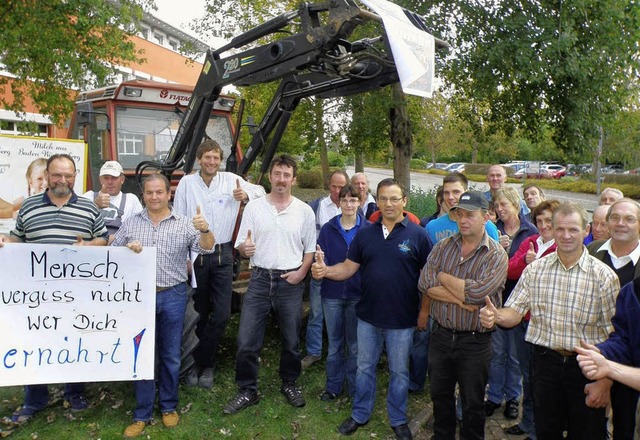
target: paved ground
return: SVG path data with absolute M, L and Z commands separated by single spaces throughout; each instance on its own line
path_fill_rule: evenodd
M 504 433 L 503 428 L 509 427 L 518 422 L 505 418 L 503 414 L 504 406 L 495 411 L 493 415 L 487 419 L 485 426 L 485 440 L 524 440 L 526 436 L 518 436 L 508 435 Z M 423 411 L 414 417 L 411 426 L 415 440 L 430 440 L 433 434 L 432 429 L 432 409 L 430 405 Z

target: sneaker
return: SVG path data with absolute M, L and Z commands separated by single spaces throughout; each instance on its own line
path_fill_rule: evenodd
M 185 384 L 190 387 L 194 387 L 198 385 L 198 380 L 199 382 L 198 376 L 199 372 L 198 368 L 194 365 L 189 371 L 185 377 Z
M 26 407 L 23 406 L 12 414 L 11 419 L 12 422 L 18 424 L 23 424 L 29 421 L 38 411 L 32 408 Z
M 337 394 L 328 391 L 324 391 L 322 395 L 320 397 L 321 400 L 326 402 L 335 400 L 338 396 Z
M 214 376 L 214 372 L 213 368 L 205 368 L 202 372 L 199 378 L 197 383 L 199 387 L 208 389 L 212 388 Z
M 222 409 L 225 414 L 235 414 L 249 406 L 257 404 L 259 401 L 259 397 L 256 391 L 251 389 L 245 389 L 239 391 L 233 399 Z
M 305 369 L 309 367 L 315 363 L 321 360 L 321 356 L 310 355 L 306 355 L 302 360 L 301 362 L 301 366 L 304 370 Z
M 301 391 L 292 381 L 287 383 L 283 383 L 281 387 L 281 391 L 285 396 L 290 404 L 295 407 L 305 407 L 306 403 Z
M 167 428 L 174 428 L 178 425 L 179 421 L 179 416 L 176 411 L 174 411 L 170 412 L 162 413 L 162 419 L 163 425 Z
M 72 412 L 80 412 L 86 410 L 89 406 L 89 404 L 86 398 L 82 395 L 77 395 L 79 396 L 75 396 L 68 400 L 68 403 Z
M 146 424 L 145 422 L 141 421 L 135 421 L 130 425 L 126 428 L 123 434 L 123 437 L 128 438 L 134 438 L 140 436 L 143 432 L 145 428 Z

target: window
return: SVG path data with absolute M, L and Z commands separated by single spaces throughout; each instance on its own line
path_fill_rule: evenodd
M 153 36 L 155 41 L 160 45 L 164 45 L 165 37 L 164 35 L 158 32 L 154 32 Z
M 179 43 L 178 41 L 173 39 L 169 39 L 169 45 L 173 51 L 174 51 L 178 52 L 179 48 Z
M 48 136 L 48 126 L 45 124 L 39 124 L 35 122 L 23 121 L 18 121 L 16 122 L 12 121 L 0 120 L 0 134 L 20 136 L 18 135 L 27 136 L 37 136 L 44 137 Z

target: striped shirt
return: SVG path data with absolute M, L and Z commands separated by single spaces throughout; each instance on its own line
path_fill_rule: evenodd
M 249 183 L 239 176 L 229 172 L 217 172 L 207 187 L 199 172 L 182 177 L 176 189 L 173 205 L 174 210 L 178 213 L 191 218 L 196 214 L 196 209 L 200 205 L 202 214 L 207 221 L 219 245 L 231 241 L 241 202 L 234 199 L 233 192 L 239 179 L 241 187 L 247 194 L 250 200 L 265 196 L 265 192 L 262 186 Z
M 569 268 L 565 267 L 555 252 L 528 265 L 505 305 L 524 315 L 527 311 L 531 310 L 531 319 L 525 339 L 529 342 L 556 350 L 572 351 L 574 346 L 579 346 L 581 338 L 591 344 L 603 342 L 613 330 L 611 320 L 615 311 L 615 303 L 620 287 L 618 278 L 613 270 L 589 254 L 586 247 L 578 262 Z
M 419 290 L 424 293 L 430 288 L 441 285 L 437 279 L 437 273 L 443 272 L 464 280 L 465 304 L 480 306 L 473 312 L 467 311 L 455 304 L 432 299 L 430 316 L 442 327 L 459 331 L 470 331 L 485 332 L 489 331 L 480 325 L 479 314 L 479 308 L 484 305 L 485 297 L 489 296 L 494 304 L 501 304 L 501 296 L 506 278 L 508 265 L 508 256 L 502 247 L 488 236 L 485 232 L 479 246 L 471 253 L 462 259 L 462 236 L 458 233 L 439 241 L 432 250 L 420 277 L 418 285 Z
M 72 193 L 70 199 L 61 207 L 56 206 L 50 199 L 47 190 L 44 193 L 27 198 L 24 202 L 19 212 L 16 220 L 15 229 L 11 231 L 11 235 L 27 243 L 58 244 L 72 244 L 76 242 L 79 234 L 85 240 L 89 241 L 95 238 L 108 238 L 107 230 L 98 208 L 92 201 Z
M 160 288 L 168 288 L 187 281 L 187 261 L 189 257 L 189 251 L 200 253 L 200 233 L 193 227 L 192 220 L 173 211 L 169 216 L 155 226 L 149 217 L 146 209 L 125 220 L 115 236 L 112 246 L 124 246 L 133 241 L 139 241 L 143 247 L 156 247 L 156 286 Z

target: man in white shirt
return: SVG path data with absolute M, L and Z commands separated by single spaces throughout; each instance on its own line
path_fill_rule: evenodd
M 116 161 L 107 161 L 102 166 L 99 173 L 99 181 L 101 185 L 101 189 L 99 192 L 89 191 L 82 196 L 93 200 L 100 210 L 109 234 L 109 241 L 111 242 L 115 234 L 122 224 L 123 221 L 142 210 L 142 206 L 137 196 L 132 193 L 124 193 L 121 191 L 125 178 L 122 166 Z
M 207 139 L 197 149 L 196 155 L 201 171 L 182 177 L 176 189 L 173 208 L 177 213 L 193 218 L 199 206 L 216 239 L 213 253 L 202 253 L 194 259 L 193 264 L 197 285 L 194 297 L 194 307 L 200 316 L 195 330 L 199 343 L 193 353 L 195 365 L 188 374 L 186 380 L 188 385 L 212 388 L 218 345 L 223 335 L 231 312 L 232 285 L 233 279 L 233 248 L 232 237 L 241 204 L 265 195 L 265 191 L 261 186 L 248 183 L 241 177 L 233 173 L 218 171 L 223 159 L 223 150 L 215 140 Z
M 243 300 L 237 340 L 236 373 L 237 394 L 223 409 L 224 414 L 234 414 L 259 401 L 257 386 L 260 350 L 262 346 L 267 319 L 272 310 L 280 330 L 282 347 L 279 365 L 279 374 L 282 382 L 281 391 L 292 406 L 301 408 L 306 402 L 296 382 L 301 372 L 301 363 L 299 349 L 299 333 L 301 325 L 302 299 L 305 278 L 311 265 L 316 248 L 313 211 L 309 206 L 291 194 L 291 188 L 296 181 L 297 164 L 291 156 L 283 155 L 274 158 L 270 165 L 269 178 L 272 191 L 265 197 L 249 202 L 245 209 L 235 245 L 242 256 L 249 258 L 252 269 L 251 279 Z

